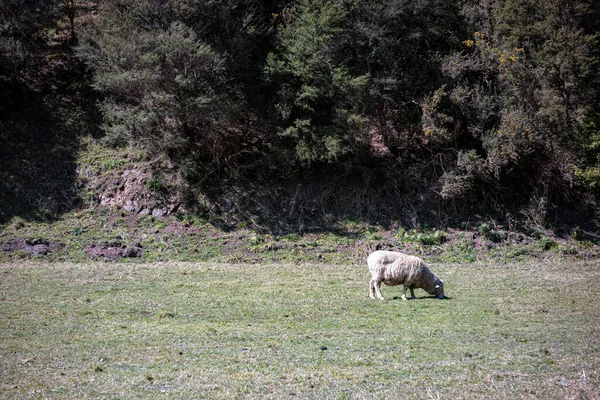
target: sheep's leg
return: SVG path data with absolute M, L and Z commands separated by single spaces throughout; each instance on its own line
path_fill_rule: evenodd
M 410 291 L 411 295 L 411 299 L 416 299 L 416 296 L 415 296 L 413 288 L 411 286 Z
M 375 280 L 373 279 L 370 280 L 369 289 L 369 295 L 371 299 L 375 299 L 374 293 L 375 291 Z
M 380 300 L 384 300 L 384 298 L 382 295 L 380 287 L 381 285 L 381 281 L 375 280 L 373 280 L 373 283 L 377 297 Z
M 402 300 L 407 301 L 406 292 L 407 288 L 408 287 L 404 286 L 402 297 Z

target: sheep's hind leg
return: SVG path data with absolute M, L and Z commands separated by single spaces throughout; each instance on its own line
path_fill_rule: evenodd
M 376 279 L 372 280 L 378 300 L 384 300 L 384 298 L 382 295 L 380 287 L 381 285 L 381 281 L 375 280 Z
M 370 280 L 369 289 L 369 295 L 371 299 L 375 299 L 375 294 L 374 296 L 375 288 L 375 280 L 373 279 Z
M 410 289 L 411 297 L 411 299 L 416 299 L 416 297 L 414 293 L 414 289 L 412 287 L 408 289 Z

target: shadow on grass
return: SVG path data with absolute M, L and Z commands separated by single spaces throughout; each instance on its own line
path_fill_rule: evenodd
M 410 299 L 406 301 L 425 300 L 452 300 L 452 297 L 448 296 L 446 296 L 442 299 L 437 298 L 436 296 L 430 295 L 428 296 L 419 296 L 415 299 Z M 395 296 L 391 298 L 393 299 L 391 300 L 402 300 L 401 296 Z

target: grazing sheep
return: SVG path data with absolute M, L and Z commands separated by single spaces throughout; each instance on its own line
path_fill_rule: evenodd
M 384 300 L 380 288 L 382 282 L 389 286 L 404 285 L 404 289 L 402 299 L 407 301 L 406 294 L 407 288 L 410 289 L 411 299 L 415 299 L 414 288 L 421 288 L 440 299 L 444 299 L 443 283 L 426 265 L 420 258 L 397 252 L 387 251 L 374 251 L 367 259 L 369 270 L 372 276 L 370 283 L 370 297 L 375 299 L 374 292 L 380 300 Z

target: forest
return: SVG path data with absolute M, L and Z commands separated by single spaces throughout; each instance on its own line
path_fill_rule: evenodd
M 163 156 L 177 176 L 179 184 L 157 179 L 147 185 L 180 193 L 181 210 L 223 212 L 229 203 L 240 215 L 261 214 L 266 225 L 268 215 L 296 220 L 350 217 L 379 222 L 391 219 L 430 221 L 435 225 L 453 225 L 477 215 L 493 215 L 503 222 L 598 231 L 600 190 L 600 3 L 592 0 L 308 0 L 287 1 L 249 0 L 200 1 L 196 0 L 0 0 L 0 222 L 44 209 L 45 217 L 55 217 L 90 200 L 81 197 L 82 183 L 77 181 L 75 161 L 83 139 L 88 138 L 106 149 L 141 148 L 148 160 Z

